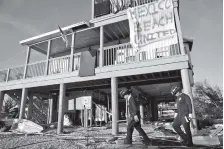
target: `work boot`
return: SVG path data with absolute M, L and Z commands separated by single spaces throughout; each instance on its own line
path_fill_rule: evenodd
M 124 142 L 124 144 L 132 144 L 132 141 L 130 140 L 125 139 Z
M 189 147 L 193 147 L 193 143 L 187 143 L 188 148 Z
M 188 142 L 187 142 L 183 140 L 181 140 L 180 143 L 180 145 L 184 146 L 188 146 Z
M 152 141 L 148 138 L 146 139 L 144 139 L 143 142 L 144 145 L 148 146 L 152 145 Z
M 180 144 L 188 146 L 187 145 L 187 141 L 183 140 L 180 136 L 176 137 L 176 138 L 180 143 Z

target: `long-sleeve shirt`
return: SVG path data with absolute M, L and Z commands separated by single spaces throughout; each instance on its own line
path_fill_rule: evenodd
M 133 117 L 136 115 L 140 115 L 139 114 L 138 106 L 135 100 L 132 96 L 129 96 L 129 101 L 128 99 L 129 107 L 130 116 Z
M 188 114 L 192 114 L 192 105 L 191 100 L 189 96 L 183 93 L 182 94 L 178 96 L 176 100 L 177 104 L 177 111 L 178 115 L 183 116 L 187 116 Z

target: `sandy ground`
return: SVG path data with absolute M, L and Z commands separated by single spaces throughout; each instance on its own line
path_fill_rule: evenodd
M 146 147 L 141 144 L 141 139 L 135 129 L 133 136 L 133 143 L 134 145 L 130 146 L 118 144 L 114 141 L 108 142 L 107 139 L 112 138 L 111 133 L 112 129 L 106 129 L 106 127 L 90 128 L 75 127 L 73 128 L 64 128 L 64 134 L 60 135 L 56 135 L 56 129 L 52 129 L 45 131 L 43 135 L 26 135 L 22 134 L 20 135 L 4 134 L 0 134 L 0 148 L 3 149 L 80 149 L 84 148 L 93 149 L 99 148 L 104 149 L 104 148 L 109 149 L 116 149 L 129 148 L 127 149 L 136 148 L 158 148 L 158 147 Z M 160 130 L 154 129 L 156 128 L 150 125 L 151 124 L 147 124 L 143 126 L 143 128 L 149 137 L 153 138 L 157 137 L 161 137 L 167 135 L 172 136 L 176 136 L 170 132 L 164 132 Z M 153 146 L 170 146 L 172 146 L 168 148 L 175 148 L 174 146 L 178 146 L 177 148 L 181 148 L 180 143 L 172 141 L 166 140 L 157 139 L 153 139 Z M 119 125 L 119 133 L 118 138 L 121 143 L 126 134 L 126 128 L 125 124 Z M 164 147 L 159 147 L 160 148 Z M 182 147 L 185 148 L 187 147 Z

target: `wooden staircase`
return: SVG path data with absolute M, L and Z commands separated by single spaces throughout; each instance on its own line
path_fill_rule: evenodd
M 34 95 L 33 98 L 33 105 L 32 116 L 31 121 L 32 121 L 39 124 L 45 124 L 47 123 L 48 107 L 48 100 L 45 100 L 47 99 L 39 96 L 41 95 Z M 20 107 L 21 99 L 21 92 L 17 91 L 13 91 L 15 92 L 11 92 L 7 93 L 9 97 L 11 97 Z M 25 109 L 28 108 L 29 101 L 29 97 L 27 97 L 27 99 Z M 24 114 L 27 115 L 27 112 Z

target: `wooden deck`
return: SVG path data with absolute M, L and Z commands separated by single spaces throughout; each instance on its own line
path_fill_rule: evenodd
M 16 89 L 27 88 L 53 85 L 57 85 L 61 83 L 73 83 L 89 81 L 94 81 L 98 80 L 109 79 L 112 77 L 122 77 L 136 75 L 136 76 L 153 73 L 159 73 L 172 71 L 176 70 L 180 70 L 185 68 L 189 68 L 188 60 L 189 60 L 188 56 L 186 55 L 177 55 L 179 56 L 169 57 L 163 58 L 145 61 L 140 62 L 136 63 L 135 62 L 123 64 L 115 65 L 100 67 L 95 68 L 95 73 L 97 73 L 93 76 L 85 77 L 79 77 L 78 74 L 78 70 L 75 70 L 71 72 L 63 72 L 59 73 L 40 76 L 36 77 L 21 79 L 14 80 L 10 80 L 6 82 L 1 82 L 0 85 L 0 90 L 11 90 Z M 141 79 L 136 79 L 137 78 L 128 81 L 131 83 L 137 82 L 141 82 Z M 103 81 L 100 81 L 96 83 L 101 86 L 103 86 L 98 83 Z M 150 79 L 151 78 L 147 77 L 146 80 Z M 141 78 L 143 77 L 138 77 Z M 109 83 L 110 85 L 110 80 Z

